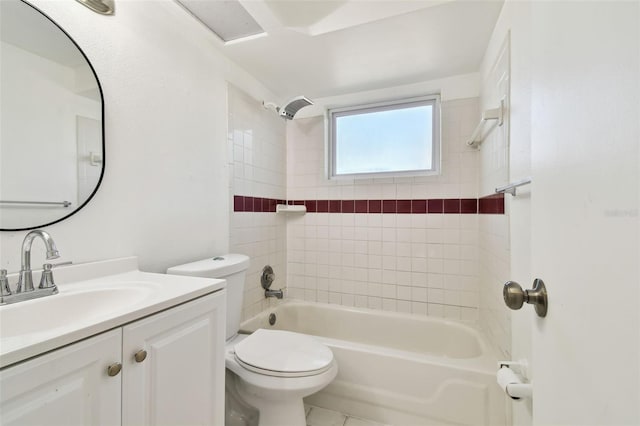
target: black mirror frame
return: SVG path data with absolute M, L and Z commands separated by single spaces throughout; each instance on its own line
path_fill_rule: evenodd
M 56 220 L 42 224 L 19 228 L 0 228 L 0 231 L 21 231 L 42 228 L 62 221 L 72 216 L 85 207 L 90 200 L 94 197 L 102 182 L 104 176 L 106 165 L 105 132 L 105 126 L 104 99 L 103 90 L 100 81 L 94 68 L 88 57 L 72 37 L 59 25 L 50 17 L 45 13 L 25 0 L 19 0 L 23 3 L 32 8 L 32 9 L 46 18 L 61 31 L 63 32 L 79 51 L 86 61 L 92 72 L 98 86 L 101 102 L 101 120 L 102 150 L 102 167 L 100 175 L 95 187 L 92 192 L 86 200 L 70 213 Z

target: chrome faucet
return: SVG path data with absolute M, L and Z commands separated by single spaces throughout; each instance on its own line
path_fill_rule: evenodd
M 283 289 L 275 290 L 271 290 L 270 287 L 275 279 L 275 274 L 271 266 L 267 265 L 262 270 L 261 280 L 261 284 L 265 291 L 265 298 L 274 297 L 278 299 L 283 299 Z
M 38 237 L 42 239 L 46 247 L 46 259 L 54 259 L 59 257 L 59 253 L 53 240 L 47 232 L 39 230 L 35 230 L 28 233 L 25 237 L 22 245 L 21 256 L 21 267 L 15 292 L 11 292 L 6 270 L 0 270 L 0 304 L 4 305 L 51 295 L 59 293 L 54 281 L 51 269 L 55 266 L 69 264 L 72 262 L 67 262 L 56 265 L 47 264 L 43 265 L 43 270 L 42 275 L 38 289 L 34 289 L 31 265 L 31 249 L 34 238 Z
M 59 258 L 59 253 L 52 238 L 47 232 L 40 230 L 33 230 L 26 235 L 23 241 L 21 253 L 21 270 L 20 270 L 18 283 L 16 289 L 16 294 L 26 292 L 34 291 L 31 266 L 31 250 L 32 244 L 35 238 L 38 237 L 42 239 L 46 247 L 46 259 L 49 260 Z
M 282 289 L 274 290 L 266 289 L 265 292 L 265 297 L 267 298 L 271 297 L 275 297 L 278 299 L 282 299 L 283 297 L 283 291 Z

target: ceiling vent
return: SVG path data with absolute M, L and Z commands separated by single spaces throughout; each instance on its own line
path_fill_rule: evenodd
M 226 1 L 212 0 L 176 0 L 180 5 L 217 35 L 221 39 L 225 42 L 229 42 L 258 35 L 265 34 L 264 30 L 237 0 Z

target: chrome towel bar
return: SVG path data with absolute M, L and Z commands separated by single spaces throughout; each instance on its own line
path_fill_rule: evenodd
M 519 181 L 511 183 L 507 185 L 500 187 L 495 188 L 495 192 L 498 193 L 507 193 L 513 195 L 511 196 L 516 196 L 516 188 L 520 187 L 521 186 L 529 184 L 532 182 L 532 178 L 528 177 Z
M 66 207 L 64 208 L 71 206 L 72 203 L 68 201 L 55 202 L 41 201 L 22 201 L 4 200 L 0 200 L 0 204 L 15 204 L 38 205 L 52 205 Z

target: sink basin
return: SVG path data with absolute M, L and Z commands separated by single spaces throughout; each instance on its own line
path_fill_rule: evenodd
M 67 290 L 63 289 L 57 294 L 38 299 L 8 305 L 0 310 L 0 335 L 3 339 L 18 336 L 23 337 L 28 334 L 39 333 L 49 333 L 54 329 L 68 327 L 78 321 L 91 321 L 119 310 L 125 310 L 139 303 L 147 297 L 152 290 L 149 286 L 134 286 L 128 287 L 119 286 L 115 287 Z
M 40 298 L 0 306 L 0 369 L 40 354 L 120 326 L 207 294 L 224 289 L 226 281 L 220 280 L 142 272 L 138 270 L 137 258 L 131 257 L 69 266 L 55 270 L 55 279 L 60 293 Z M 17 273 L 8 277 L 11 283 L 17 282 Z

